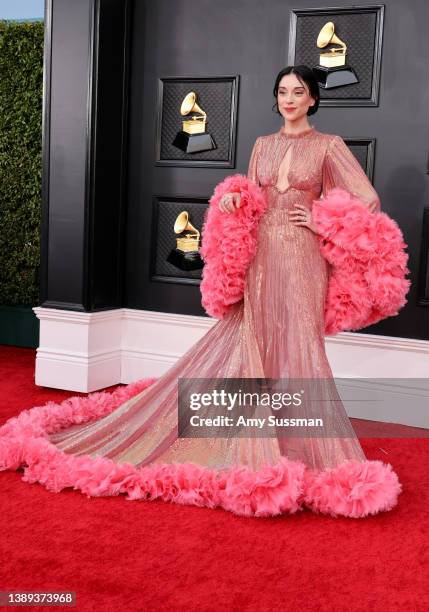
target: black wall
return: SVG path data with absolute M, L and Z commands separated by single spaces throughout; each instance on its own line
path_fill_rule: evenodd
M 278 130 L 283 120 L 272 111 L 274 79 L 279 70 L 287 64 L 290 9 L 308 8 L 306 3 L 275 0 L 263 4 L 256 0 L 158 0 L 154 3 L 147 0 L 49 0 L 47 4 L 47 29 L 44 140 L 44 205 L 42 271 L 42 305 L 89 311 L 124 306 L 132 308 L 201 315 L 199 285 L 149 280 L 154 196 L 178 198 L 195 197 L 207 202 L 215 185 L 230 173 L 246 172 L 250 151 L 257 136 Z M 384 335 L 429 339 L 429 306 L 417 305 L 417 287 L 424 206 L 429 206 L 427 163 L 429 143 L 427 68 L 429 58 L 426 40 L 429 6 L 422 0 L 406 3 L 397 0 L 387 0 L 385 10 L 379 107 L 323 107 L 309 120 L 321 131 L 340 134 L 344 138 L 376 138 L 374 183 L 382 202 L 383 210 L 397 220 L 408 243 L 413 284 L 408 303 L 400 314 L 363 331 Z M 154 165 L 158 78 L 180 76 L 225 76 L 240 75 L 235 168 L 162 167 Z M 315 0 L 311 8 L 331 6 Z
M 173 11 L 171 0 L 137 0 L 134 4 L 132 24 L 132 56 L 130 86 L 130 119 L 126 282 L 124 303 L 129 307 L 190 314 L 203 314 L 198 287 L 149 281 L 150 246 L 146 231 L 152 217 L 152 195 L 210 197 L 215 185 L 228 174 L 246 171 L 251 148 L 257 136 L 278 130 L 284 120 L 270 110 L 274 101 L 272 90 L 277 72 L 287 64 L 290 9 L 331 6 L 331 3 L 275 0 L 265 3 L 254 0 L 215 1 L 175 0 Z M 425 74 L 429 59 L 426 44 L 426 25 L 429 19 L 429 6 L 422 0 L 407 4 L 397 0 L 389 0 L 385 5 L 385 11 L 379 107 L 322 107 L 310 120 L 320 131 L 339 134 L 344 138 L 376 137 L 374 184 L 381 198 L 383 209 L 399 223 L 409 248 L 413 287 L 408 297 L 409 303 L 398 315 L 362 331 L 376 334 L 429 339 L 429 307 L 417 306 L 417 283 L 424 206 L 429 206 L 429 178 L 426 172 L 429 144 L 429 123 L 427 119 L 429 92 Z M 159 167 L 154 165 L 157 78 L 168 76 L 190 76 L 240 74 L 238 114 L 236 169 Z

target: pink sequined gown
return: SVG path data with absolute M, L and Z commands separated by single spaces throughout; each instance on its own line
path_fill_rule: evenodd
M 248 178 L 262 186 L 268 199 L 268 209 L 260 222 L 257 255 L 248 269 L 244 299 L 223 319 L 219 321 L 162 376 L 152 385 L 98 421 L 73 426 L 50 436 L 49 440 L 66 453 L 107 457 L 117 462 L 129 462 L 139 467 L 155 463 L 190 462 L 210 468 L 227 468 L 234 465 L 245 465 L 257 471 L 263 464 L 275 464 L 281 456 L 302 461 L 311 468 L 321 470 L 335 466 L 348 459 L 365 460 L 364 454 L 340 400 L 323 402 L 318 411 L 328 429 L 330 422 L 343 436 L 318 438 L 177 438 L 177 394 L 178 378 L 280 377 L 323 378 L 333 377 L 324 347 L 324 303 L 329 273 L 328 264 L 319 251 L 316 235 L 306 227 L 292 225 L 286 212 L 299 202 L 311 208 L 312 201 L 334 186 L 343 187 L 367 202 L 379 202 L 377 194 L 356 159 L 340 137 L 320 132 L 311 127 L 295 135 L 286 134 L 283 129 L 257 139 L 250 159 Z

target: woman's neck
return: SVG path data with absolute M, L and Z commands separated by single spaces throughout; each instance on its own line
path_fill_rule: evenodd
M 304 118 L 302 121 L 296 122 L 285 121 L 283 128 L 283 132 L 287 134 L 294 134 L 299 133 L 303 131 L 306 131 L 312 128 L 307 119 Z

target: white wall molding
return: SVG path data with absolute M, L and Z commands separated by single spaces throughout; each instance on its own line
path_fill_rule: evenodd
M 336 379 L 338 389 L 349 417 L 376 421 L 409 425 L 414 427 L 429 428 L 429 378 L 348 378 Z
M 34 307 L 34 311 L 40 322 L 40 338 L 36 356 L 35 381 L 38 385 L 73 391 L 91 392 L 118 383 L 121 375 L 121 361 L 122 309 L 90 313 L 39 307 Z
M 40 343 L 36 358 L 36 384 L 73 391 L 91 392 L 119 383 L 127 384 L 141 378 L 161 376 L 196 342 L 217 322 L 214 318 L 124 308 L 91 313 L 36 307 L 34 311 L 40 322 Z M 376 393 L 383 393 L 383 382 L 375 380 L 382 378 L 398 379 L 397 384 L 389 386 L 389 393 L 402 402 L 389 409 L 369 407 L 347 409 L 350 416 L 428 427 L 426 411 L 420 408 L 413 411 L 410 407 L 429 394 L 429 341 L 344 332 L 332 337 L 326 337 L 326 350 L 335 378 L 364 378 L 372 380 L 358 383 L 354 381 L 344 386 L 350 389 L 362 386 Z M 411 382 L 413 378 L 428 379 L 418 384 Z
M 326 336 L 326 350 L 334 375 L 340 377 L 387 378 L 429 378 L 429 341 L 351 332 L 343 332 L 334 337 Z

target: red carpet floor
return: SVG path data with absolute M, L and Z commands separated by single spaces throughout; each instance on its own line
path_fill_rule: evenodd
M 124 497 L 90 498 L 70 489 L 57 494 L 49 492 L 41 485 L 22 483 L 20 472 L 0 472 L 1 559 L 0 590 L 71 590 L 77 593 L 77 608 L 55 607 L 51 609 L 107 612 L 138 611 L 218 611 L 402 611 L 417 612 L 429 610 L 429 439 L 377 439 L 361 440 L 368 458 L 391 462 L 405 488 L 394 511 L 363 519 L 332 518 L 305 511 L 295 515 L 269 519 L 238 517 L 223 510 L 181 506 L 160 502 L 125 501 Z M 35 350 L 0 346 L 0 424 L 23 409 L 73 395 L 67 393 L 34 385 Z M 34 605 L 31 610 L 48 608 Z

